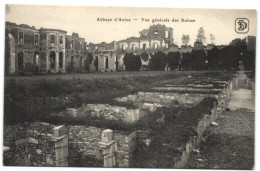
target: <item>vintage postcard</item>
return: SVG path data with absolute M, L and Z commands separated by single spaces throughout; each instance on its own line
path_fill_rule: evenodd
M 4 166 L 32 166 L 141 168 L 176 168 L 199 169 L 253 169 L 255 165 L 254 159 L 255 131 L 255 65 L 256 43 L 256 10 L 167 8 L 115 7 L 62 6 L 7 4 L 5 23 L 5 68 L 4 89 L 3 162 Z

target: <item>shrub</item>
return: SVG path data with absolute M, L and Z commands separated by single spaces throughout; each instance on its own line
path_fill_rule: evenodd
M 135 55 L 132 53 L 127 53 L 124 57 L 124 59 L 123 59 L 125 67 L 127 71 L 136 71 L 140 70 L 141 66 L 142 65 L 140 56 L 136 55 Z
M 165 58 L 165 53 L 164 53 L 160 51 L 157 52 L 153 55 L 151 56 L 151 60 L 149 64 L 151 69 L 154 70 L 158 70 L 156 71 L 160 70 L 164 70 L 164 68 L 166 63 Z

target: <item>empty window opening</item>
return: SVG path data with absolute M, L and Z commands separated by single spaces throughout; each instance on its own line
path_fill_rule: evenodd
M 106 69 L 108 69 L 108 56 L 105 56 L 106 62 Z
M 19 52 L 18 55 L 18 70 L 23 70 L 23 52 Z
M 51 44 L 54 44 L 55 42 L 55 35 L 51 35 Z
M 126 47 L 126 45 L 124 44 L 122 44 L 122 51 L 125 51 Z
M 134 52 L 135 48 L 135 44 L 132 44 L 132 49 Z
M 23 42 L 24 40 L 24 33 L 23 32 L 19 32 L 19 42 Z
M 39 43 L 39 36 L 40 35 L 36 34 L 34 36 L 34 44 L 37 46 Z
M 60 42 L 59 40 L 60 44 L 63 44 L 63 36 L 60 36 Z
M 146 50 L 146 44 L 143 44 L 143 50 Z
M 167 31 L 165 31 L 165 38 L 168 38 L 169 36 L 169 32 Z

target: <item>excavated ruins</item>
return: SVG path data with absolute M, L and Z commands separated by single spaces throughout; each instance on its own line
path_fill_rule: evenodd
M 71 120 L 76 119 L 79 121 L 85 118 L 89 119 L 89 123 L 99 123 L 94 125 L 88 124 L 79 125 L 75 124 L 55 125 L 43 122 L 36 122 L 20 124 L 4 127 L 4 157 L 5 165 L 46 166 L 66 166 L 109 167 L 168 168 L 184 168 L 192 152 L 196 151 L 196 147 L 203 138 L 203 134 L 209 125 L 214 123 L 215 118 L 226 109 L 234 83 L 230 80 L 211 79 L 210 81 L 198 81 L 193 84 L 182 85 L 166 84 L 165 87 L 155 87 L 150 91 L 143 91 L 123 97 L 119 97 L 109 104 L 84 104 L 78 108 L 67 108 L 64 112 L 52 113 L 51 117 Z M 101 123 L 109 123 L 111 127 L 108 129 Z M 120 129 L 121 125 L 125 125 L 124 129 Z

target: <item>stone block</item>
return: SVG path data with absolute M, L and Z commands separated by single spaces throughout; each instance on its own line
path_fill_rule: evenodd
M 68 146 L 63 146 L 65 147 L 55 147 L 55 161 L 61 160 L 68 157 Z
M 105 143 L 108 143 L 113 140 L 113 131 L 109 129 L 105 130 L 102 132 L 102 137 L 101 141 Z
M 3 153 L 8 152 L 10 149 L 10 147 L 4 146 L 3 149 Z
M 67 108 L 66 110 L 66 114 L 71 117 L 77 117 L 78 113 L 78 110 L 74 108 Z
M 55 139 L 55 147 L 59 147 L 68 146 L 68 136 L 63 136 L 63 137 L 59 139 Z
M 38 154 L 42 154 L 42 150 L 38 149 L 36 149 L 36 153 Z
M 68 162 L 67 158 L 63 158 L 65 159 L 55 161 L 55 166 L 60 167 L 67 167 L 68 166 Z
M 38 144 L 39 143 L 38 140 L 37 140 L 33 138 L 27 138 L 27 143 Z
M 67 131 L 67 128 L 63 125 L 55 127 L 54 126 L 53 131 L 54 137 L 60 137 L 65 135 Z
M 15 144 L 16 146 L 21 145 L 27 142 L 27 139 L 19 139 L 15 141 Z

